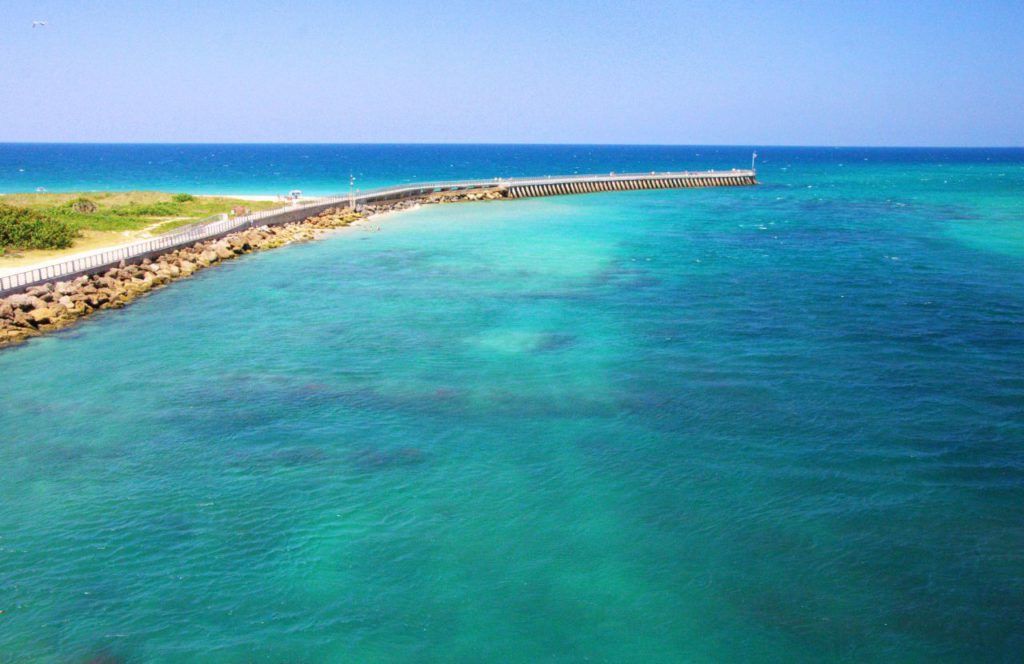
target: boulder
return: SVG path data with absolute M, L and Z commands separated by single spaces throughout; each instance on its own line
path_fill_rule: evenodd
M 251 247 L 246 239 L 243 235 L 232 235 L 228 240 L 228 244 L 231 250 L 238 254 L 242 253 L 251 248 Z
M 118 302 L 128 302 L 147 290 L 148 290 L 148 285 L 138 281 L 134 281 L 124 285 L 124 287 L 116 293 L 116 298 Z
M 35 307 L 36 298 L 30 295 L 24 294 L 16 294 L 8 297 L 6 301 L 12 308 L 24 311 L 28 311 Z
M 48 308 L 40 308 L 32 310 L 28 315 L 32 323 L 39 325 L 50 323 L 56 316 L 54 311 Z
M 86 301 L 92 308 L 99 308 L 110 301 L 110 295 L 109 291 L 99 291 L 89 296 Z
M 13 325 L 20 327 L 34 327 L 32 319 L 29 315 L 20 309 L 19 309 L 14 312 Z
M 31 332 L 23 329 L 9 329 L 8 331 L 0 330 L 0 346 L 16 343 L 22 341 L 26 336 L 30 336 Z

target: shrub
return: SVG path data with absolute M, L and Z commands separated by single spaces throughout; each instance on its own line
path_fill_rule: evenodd
M 180 193 L 173 196 L 172 200 L 177 203 L 182 203 L 189 202 L 195 200 L 194 196 L 186 193 Z
M 83 214 L 92 214 L 98 211 L 98 205 L 93 201 L 87 198 L 80 197 L 70 203 L 71 209 L 75 212 Z
M 138 204 L 134 203 L 115 207 L 109 211 L 118 216 L 124 216 L 141 217 L 148 216 L 163 217 L 176 216 L 181 213 L 180 204 L 169 202 L 162 202 L 150 204 Z
M 76 229 L 66 222 L 52 218 L 33 210 L 0 204 L 0 247 L 7 249 L 56 249 L 70 247 L 77 233 Z

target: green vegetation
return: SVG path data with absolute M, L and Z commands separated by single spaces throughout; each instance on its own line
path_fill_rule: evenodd
M 92 214 L 98 211 L 98 207 L 95 202 L 87 198 L 79 197 L 70 203 L 72 210 L 78 213 L 85 214 Z
M 70 247 L 77 233 L 76 229 L 68 223 L 31 209 L 15 207 L 0 203 L 0 254 L 9 249 L 61 249 Z
M 255 211 L 279 207 L 279 202 L 249 201 L 220 197 L 196 197 L 189 194 L 172 194 L 157 192 L 90 192 L 59 194 L 46 193 L 30 194 L 12 194 L 0 196 L 0 203 L 4 208 L 4 230 L 0 230 L 0 249 L 66 248 L 80 231 L 147 231 L 153 234 L 159 234 L 213 215 L 228 212 L 235 206 L 243 206 Z

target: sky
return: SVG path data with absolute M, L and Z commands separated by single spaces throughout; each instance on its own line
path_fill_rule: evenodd
M 1024 0 L 807 2 L 745 0 L 608 2 L 593 0 L 487 2 L 323 0 L 178 0 L 1 0 L 0 5 L 0 142 L 147 142 L 568 143 L 921 146 L 1024 146 Z

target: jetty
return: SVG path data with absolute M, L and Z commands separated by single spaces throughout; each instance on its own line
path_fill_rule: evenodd
M 0 276 L 0 298 L 37 285 L 97 274 L 121 265 L 135 264 L 201 241 L 212 240 L 249 228 L 280 225 L 303 221 L 333 208 L 348 208 L 355 212 L 367 207 L 391 204 L 402 201 L 441 201 L 514 199 L 620 191 L 750 186 L 757 184 L 756 170 L 711 171 L 551 176 L 527 178 L 502 178 L 398 185 L 345 195 L 328 196 L 306 203 L 234 217 L 220 215 L 214 219 L 182 228 L 152 239 L 70 256 L 28 269 Z

